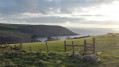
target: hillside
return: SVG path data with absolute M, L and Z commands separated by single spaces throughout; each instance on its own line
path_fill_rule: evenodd
M 15 33 L 4 31 L 0 31 L 0 44 L 5 44 L 7 42 L 9 44 L 13 43 L 11 44 L 15 43 L 26 42 L 30 42 L 31 40 L 32 39 L 28 36 L 21 33 Z
M 59 26 L 55 26 L 43 25 L 27 25 L 13 24 L 0 24 L 0 30 L 2 30 L 11 32 L 15 32 L 19 33 L 17 32 L 27 34 L 31 36 L 33 35 L 37 35 L 39 37 L 43 37 L 56 36 L 65 36 L 72 35 L 76 35 L 76 33 L 73 33 L 73 32 L 69 30 L 64 27 Z

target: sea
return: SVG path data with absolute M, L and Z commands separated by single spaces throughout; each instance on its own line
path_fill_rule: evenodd
M 73 32 L 78 34 L 79 35 L 67 36 L 53 36 L 51 37 L 59 40 L 67 40 L 65 39 L 69 37 L 72 38 L 77 37 L 88 36 L 92 36 L 101 35 L 109 33 L 119 33 L 119 29 L 117 28 L 68 28 L 69 30 Z M 47 39 L 47 37 L 39 37 L 38 40 L 41 41 L 46 41 Z

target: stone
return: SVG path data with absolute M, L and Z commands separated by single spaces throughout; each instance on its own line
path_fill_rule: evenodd
M 97 54 L 102 54 L 102 52 L 97 52 Z
M 78 57 L 82 58 L 83 56 L 79 53 L 74 53 L 67 55 L 70 57 Z
M 73 57 L 74 55 L 74 53 L 70 54 L 68 54 L 69 57 Z
M 82 58 L 83 57 L 80 53 L 76 53 L 75 52 L 74 57 L 81 57 Z
M 82 58 L 85 60 L 90 61 L 100 61 L 100 58 L 97 56 L 93 54 L 89 54 L 91 55 L 86 55 Z

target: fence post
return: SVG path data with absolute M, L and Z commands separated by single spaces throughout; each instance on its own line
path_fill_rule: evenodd
M 64 47 L 66 53 L 66 39 L 64 42 Z
M 9 45 L 7 43 L 6 41 L 6 45 Z
M 84 50 L 85 54 L 87 50 L 86 47 L 86 40 L 84 40 Z
M 93 53 L 95 53 L 95 38 L 93 36 Z
M 47 43 L 46 41 L 47 52 L 49 52 L 49 49 Z
M 22 44 L 24 43 L 20 42 L 20 44 L 19 48 L 22 49 Z
M 32 48 L 33 47 L 29 46 L 29 51 L 32 52 Z
M 72 40 L 72 48 L 74 54 L 74 42 Z

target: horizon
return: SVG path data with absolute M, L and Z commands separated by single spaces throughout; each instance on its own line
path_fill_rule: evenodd
M 119 14 L 118 15 L 119 10 L 118 5 L 119 7 L 119 1 L 115 0 L 34 0 L 19 0 L 21 1 L 16 0 L 8 1 L 10 0 L 6 0 L 4 1 L 0 1 L 0 23 L 11 24 L 21 24 L 38 25 L 57 25 L 69 28 L 69 27 L 72 28 L 119 28 L 119 18 L 118 20 Z

